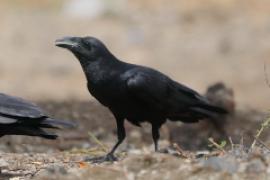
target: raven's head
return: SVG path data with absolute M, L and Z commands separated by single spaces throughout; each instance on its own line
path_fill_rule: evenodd
M 93 37 L 63 37 L 65 38 L 58 39 L 55 41 L 55 45 L 59 47 L 65 48 L 69 50 L 82 62 L 91 62 L 103 59 L 109 56 L 113 56 L 111 54 L 104 44 L 99 40 Z

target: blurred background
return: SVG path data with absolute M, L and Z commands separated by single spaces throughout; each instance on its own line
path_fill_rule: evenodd
M 222 81 L 234 90 L 236 102 L 242 105 L 267 110 L 270 106 L 269 98 L 270 90 L 265 83 L 264 62 L 268 66 L 270 78 L 270 1 L 266 0 L 207 0 L 203 1 L 191 0 L 173 0 L 169 1 L 162 0 L 58 0 L 0 0 L 0 88 L 2 92 L 20 96 L 33 100 L 44 100 L 91 99 L 85 85 L 86 81 L 79 64 L 72 54 L 54 46 L 55 39 L 68 35 L 85 36 L 95 36 L 102 40 L 117 57 L 125 61 L 136 63 L 153 67 L 169 75 L 173 78 L 203 93 L 210 84 L 218 81 Z
M 87 91 L 85 77 L 78 62 L 72 54 L 65 50 L 55 47 L 54 42 L 57 38 L 69 35 L 76 36 L 93 36 L 102 40 L 117 57 L 125 61 L 153 67 L 167 74 L 174 79 L 204 94 L 209 86 L 217 82 L 222 82 L 234 92 L 233 102 L 245 111 L 237 112 L 234 117 L 229 118 L 228 135 L 233 136 L 238 140 L 247 134 L 252 142 L 254 134 L 264 119 L 262 114 L 256 111 L 266 112 L 270 107 L 270 89 L 267 85 L 265 76 L 270 77 L 270 0 L 170 0 L 37 0 L 0 0 L 0 86 L 1 92 L 22 97 L 36 102 L 56 117 L 76 120 L 80 125 L 78 131 L 63 132 L 61 139 L 54 142 L 22 137 L 7 137 L 1 138 L 2 143 L 0 148 L 15 152 L 34 151 L 44 152 L 43 145 L 49 148 L 54 144 L 62 149 L 69 149 L 76 146 L 85 147 L 90 147 L 88 131 L 92 132 L 97 138 L 113 144 L 115 140 L 115 125 L 112 115 L 92 98 Z M 200 146 L 207 147 L 207 138 L 213 135 L 203 124 L 180 126 L 174 124 L 162 130 L 162 137 L 173 142 L 177 142 L 186 148 L 198 150 Z M 147 142 L 152 143 L 149 127 L 145 130 L 148 136 L 141 135 L 136 127 L 126 124 L 130 136 L 128 140 L 140 142 L 148 137 Z

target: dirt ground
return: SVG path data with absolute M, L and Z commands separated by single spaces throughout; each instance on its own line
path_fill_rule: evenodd
M 120 147 L 117 153 L 119 161 L 114 163 L 93 164 L 85 161 L 86 158 L 104 155 L 112 147 L 116 140 L 115 123 L 113 118 L 109 111 L 96 102 L 92 102 L 72 101 L 57 103 L 50 101 L 48 102 L 39 102 L 39 105 L 51 114 L 57 117 L 73 120 L 78 123 L 78 127 L 72 131 L 68 130 L 62 130 L 57 132 L 60 136 L 56 141 L 46 140 L 38 138 L 19 136 L 8 136 L 1 138 L 0 167 L 2 171 L 0 178 L 27 179 L 126 179 L 134 180 L 137 179 L 209 179 L 210 177 L 214 179 L 229 179 L 233 178 L 242 179 L 251 179 L 255 177 L 264 179 L 268 176 L 270 171 L 268 165 L 270 162 L 268 144 L 268 140 L 270 135 L 268 131 L 263 132 L 260 139 L 263 143 L 258 142 L 252 152 L 250 149 L 251 144 L 254 140 L 254 136 L 259 128 L 262 120 L 266 118 L 265 114 L 250 109 L 246 110 L 241 110 L 237 109 L 234 114 L 230 114 L 226 119 L 226 123 L 224 127 L 226 135 L 214 128 L 211 122 L 203 121 L 197 124 L 188 125 L 173 123 L 168 123 L 161 128 L 161 135 L 160 148 L 166 150 L 166 154 L 158 153 L 154 153 L 151 136 L 150 128 L 147 124 L 143 124 L 143 128 L 137 128 L 126 122 L 127 139 Z M 219 143 L 223 141 L 227 142 L 226 146 L 220 149 L 212 144 L 207 138 L 213 137 L 215 142 Z M 230 136 L 230 140 L 226 139 Z
M 71 0 L 27 0 L 0 0 L 0 86 L 1 92 L 22 97 L 34 101 L 55 117 L 72 120 L 78 123 L 77 129 L 56 132 L 61 136 L 55 142 L 38 138 L 19 136 L 8 136 L 0 139 L 0 179 L 126 179 L 130 180 L 147 179 L 267 179 L 270 172 L 269 128 L 264 131 L 252 152 L 249 148 L 254 140 L 254 136 L 267 116 L 267 111 L 270 106 L 268 97 L 270 90 L 267 84 L 266 76 L 270 76 L 270 20 L 269 15 L 270 5 L 269 1 L 243 0 L 207 0 L 203 2 L 192 0 L 173 0 L 169 2 L 162 0 L 133 1 L 127 0 L 115 0 L 115 4 L 105 0 L 98 1 L 98 5 L 91 4 L 95 9 L 84 11 L 84 8 L 75 11 L 77 5 Z M 144 124 L 142 129 L 126 123 L 127 138 L 118 151 L 119 161 L 114 163 L 94 164 L 84 162 L 85 158 L 106 153 L 116 140 L 115 122 L 110 112 L 89 95 L 85 86 L 86 81 L 78 62 L 71 54 L 54 46 L 55 39 L 66 35 L 95 36 L 104 41 L 116 56 L 126 61 L 154 67 L 179 81 L 204 94 L 208 86 L 221 81 L 234 91 L 235 111 L 222 120 L 222 129 L 218 129 L 210 121 L 203 121 L 197 124 L 167 123 L 161 130 L 161 148 L 166 149 L 168 154 L 154 153 L 149 125 Z M 210 136 L 217 142 L 227 141 L 226 147 L 219 148 L 209 141 Z

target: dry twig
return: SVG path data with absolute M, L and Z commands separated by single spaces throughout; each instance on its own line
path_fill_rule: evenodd
M 254 136 L 254 137 L 257 141 L 258 142 L 270 152 L 270 148 L 260 139 Z
M 175 143 L 173 143 L 173 146 L 177 151 L 179 155 L 185 158 L 189 158 L 189 157 L 183 149 L 179 147 L 179 145 Z
M 260 136 L 264 130 L 265 129 L 269 126 L 270 122 L 270 117 L 266 119 L 265 122 L 264 121 L 261 125 L 261 127 L 255 136 L 255 138 L 250 148 L 251 149 L 253 149 L 255 147 L 257 140 Z
M 102 142 L 97 139 L 93 133 L 89 132 L 88 133 L 88 134 L 95 143 L 99 145 L 104 152 L 107 152 L 108 151 L 108 147 L 102 143 Z
M 226 153 L 226 152 L 222 146 L 215 142 L 213 138 L 208 138 L 209 142 L 213 143 L 211 144 L 213 145 L 218 149 L 224 153 Z
M 231 150 L 234 150 L 234 144 L 230 135 L 229 139 L 231 146 Z

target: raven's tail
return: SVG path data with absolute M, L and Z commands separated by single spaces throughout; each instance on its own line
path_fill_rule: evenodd
M 17 126 L 5 131 L 5 135 L 21 135 L 32 136 L 36 136 L 44 138 L 53 140 L 57 138 L 58 137 L 57 135 L 50 132 L 48 132 L 44 130 L 39 127 L 29 126 Z
M 198 107 L 200 107 L 209 111 L 214 112 L 212 113 L 222 114 L 220 115 L 225 114 L 226 114 L 229 112 L 223 108 L 216 106 L 208 104 L 203 104 Z
M 181 112 L 173 114 L 168 117 L 171 121 L 179 121 L 179 120 L 185 123 L 194 123 L 200 121 L 198 120 L 207 119 L 218 119 L 223 115 L 227 114 L 228 112 L 224 109 L 220 107 L 215 106 L 208 104 L 202 104 L 195 106 L 191 107 L 185 112 Z
M 215 106 L 208 104 L 201 104 L 201 105 L 194 107 L 191 108 L 191 110 L 195 113 L 201 114 L 203 116 L 207 118 L 217 118 L 221 116 L 219 115 L 224 115 L 228 113 L 229 112 L 224 109 L 220 107 Z
M 55 134 L 50 133 L 45 131 L 41 129 L 37 129 L 36 132 L 39 134 L 36 136 L 39 136 L 43 138 L 52 140 L 57 139 L 58 136 Z
M 40 127 L 49 128 L 54 128 L 59 129 L 66 128 L 70 129 L 78 127 L 76 126 L 78 125 L 74 122 L 64 120 L 49 118 L 44 119 L 40 124 Z

